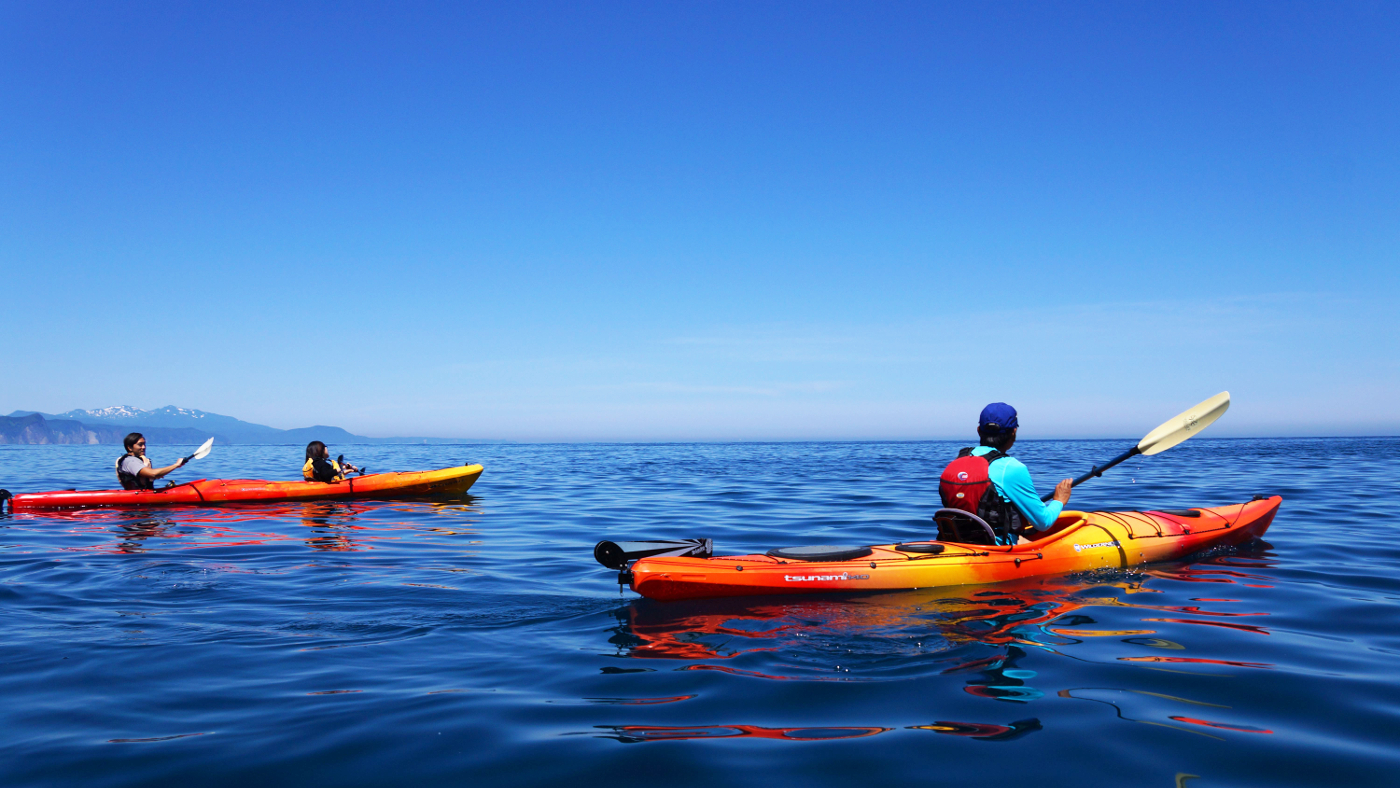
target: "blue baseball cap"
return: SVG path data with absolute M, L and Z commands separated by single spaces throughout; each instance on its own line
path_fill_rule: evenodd
M 1018 427 L 1017 412 L 1013 407 L 1005 403 L 998 402 L 989 404 L 982 410 L 979 420 L 979 430 L 988 429 L 1004 432 Z

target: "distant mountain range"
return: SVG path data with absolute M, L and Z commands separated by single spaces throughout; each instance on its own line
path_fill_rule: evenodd
M 125 435 L 134 430 L 127 427 L 111 425 L 89 425 L 67 419 L 47 419 L 39 413 L 31 413 L 25 416 L 0 417 L 0 444 L 121 444 Z M 188 428 L 141 427 L 134 431 L 142 431 L 151 444 L 193 444 L 202 442 L 210 436 L 200 431 Z
M 221 444 L 303 444 L 313 440 L 321 440 L 330 444 L 449 443 L 478 443 L 483 441 L 414 437 L 376 438 L 354 435 L 339 427 L 317 426 L 285 430 L 247 422 L 228 416 L 172 406 L 143 411 L 126 405 L 92 410 L 73 410 L 58 415 L 32 411 L 17 411 L 0 418 L 0 444 L 71 444 L 120 443 L 128 432 L 142 432 L 151 443 L 177 443 L 198 444 L 211 437 Z

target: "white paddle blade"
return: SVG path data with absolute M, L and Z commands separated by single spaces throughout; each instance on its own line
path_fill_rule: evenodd
M 1230 403 L 1229 391 L 1218 394 L 1196 405 L 1164 423 L 1152 431 L 1139 442 L 1138 447 L 1142 455 L 1153 455 L 1169 449 L 1194 436 L 1221 417 L 1228 410 Z
M 215 439 L 211 437 L 200 446 L 192 456 L 195 459 L 201 459 L 207 456 L 211 451 L 214 440 Z

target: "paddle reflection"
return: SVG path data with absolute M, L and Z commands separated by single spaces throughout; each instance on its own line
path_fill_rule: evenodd
M 1093 702 L 1111 707 L 1118 718 L 1125 721 L 1169 728 L 1214 739 L 1225 738 L 1211 731 L 1259 734 L 1273 734 L 1271 730 L 1240 722 L 1226 722 L 1204 719 L 1195 715 L 1206 714 L 1213 716 L 1236 714 L 1230 706 L 1154 692 L 1120 688 L 1083 687 L 1059 690 L 1059 697 Z

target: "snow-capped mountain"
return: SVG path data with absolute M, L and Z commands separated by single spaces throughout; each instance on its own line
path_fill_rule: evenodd
M 73 420 L 91 424 L 158 427 L 182 427 L 198 429 L 221 438 L 227 443 L 255 444 L 278 443 L 296 440 L 299 436 L 293 436 L 287 431 L 208 412 L 169 405 L 155 410 L 144 410 L 127 406 L 118 406 L 89 410 L 77 409 L 61 414 L 56 418 Z M 352 435 L 342 430 L 330 427 L 331 433 L 343 441 Z
M 80 419 L 84 418 L 113 420 L 127 418 L 138 417 L 149 412 L 129 406 L 116 406 L 97 410 L 75 410 L 59 415 L 64 418 Z
M 91 410 L 75 409 L 62 414 L 58 414 L 57 418 L 79 420 L 113 422 L 132 422 L 153 423 L 161 419 L 200 420 L 210 416 L 218 418 L 227 418 L 197 410 L 168 406 L 155 410 L 146 410 L 124 405 Z

